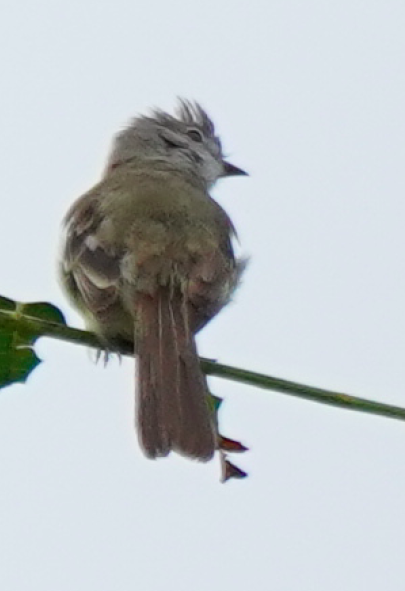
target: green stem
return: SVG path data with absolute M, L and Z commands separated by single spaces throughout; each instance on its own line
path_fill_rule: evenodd
M 389 405 L 350 395 L 331 391 L 261 374 L 238 368 L 217 363 L 207 359 L 201 359 L 203 371 L 208 375 L 224 378 L 270 390 L 274 390 L 292 396 L 338 407 L 393 418 L 400 420 L 405 420 L 405 408 Z M 95 348 L 100 348 L 100 342 L 96 334 L 52 322 L 48 322 L 20 314 L 18 320 L 12 319 L 9 312 L 0 310 L 0 322 L 15 322 L 20 330 L 27 330 L 33 334 L 57 339 Z M 113 351 L 123 355 L 132 355 L 131 349 L 120 345 Z
M 270 376 L 216 363 L 211 361 L 202 360 L 202 366 L 205 374 L 220 377 L 270 390 L 274 390 L 288 395 L 321 403 L 339 407 L 351 410 L 359 411 L 401 420 L 405 420 L 405 408 L 386 404 L 342 393 L 327 390 L 294 382 L 287 380 Z

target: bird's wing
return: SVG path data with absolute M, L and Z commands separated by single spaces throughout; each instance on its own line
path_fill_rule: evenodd
M 113 249 L 110 245 L 102 243 L 98 236 L 103 220 L 98 207 L 99 201 L 97 191 L 92 190 L 75 202 L 65 217 L 66 234 L 61 265 L 62 280 L 68 292 L 80 308 L 88 309 L 96 317 L 102 317 L 117 300 L 119 292 L 120 268 L 121 253 Z

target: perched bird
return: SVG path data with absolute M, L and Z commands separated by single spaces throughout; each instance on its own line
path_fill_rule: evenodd
M 149 116 L 139 116 L 117 135 L 103 176 L 99 183 L 73 203 L 64 220 L 64 245 L 59 267 L 63 286 L 73 304 L 84 317 L 88 328 L 98 334 L 104 347 L 113 349 L 117 342 L 129 342 L 137 358 L 136 412 L 138 437 L 147 457 L 166 456 L 171 450 L 202 461 L 210 460 L 217 446 L 216 428 L 208 403 L 206 380 L 201 370 L 194 335 L 229 302 L 244 268 L 244 261 L 235 259 L 232 243 L 235 231 L 229 216 L 210 195 L 209 190 L 219 178 L 247 174 L 224 159 L 220 139 L 216 136 L 213 123 L 199 104 L 182 99 L 175 117 L 158 109 Z

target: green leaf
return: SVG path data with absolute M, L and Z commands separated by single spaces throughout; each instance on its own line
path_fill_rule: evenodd
M 19 307 L 20 312 L 27 316 L 33 317 L 37 319 L 64 325 L 66 326 L 66 321 L 64 316 L 60 309 L 53 305 L 48 303 L 42 302 L 34 302 L 36 303 L 20 304 Z
M 210 396 L 210 403 L 212 406 L 212 410 L 216 415 L 218 411 L 222 403 L 223 403 L 223 399 L 211 393 Z
M 0 296 L 0 389 L 16 382 L 25 382 L 29 375 L 41 361 L 36 354 L 33 348 L 34 343 L 43 333 L 38 327 L 38 322 L 66 326 L 66 321 L 61 311 L 51 304 L 42 302 L 30 303 L 23 303 L 17 302 Z
M 12 323 L 2 323 L 0 320 L 0 388 L 10 385 L 16 382 L 25 382 L 30 373 L 41 362 L 35 353 L 30 343 L 25 342 Z
M 15 310 L 16 306 L 16 302 L 7 298 L 3 297 L 0 296 L 0 309 L 4 310 L 9 311 Z

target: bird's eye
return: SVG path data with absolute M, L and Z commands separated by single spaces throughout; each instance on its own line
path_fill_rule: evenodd
M 201 143 L 203 140 L 203 136 L 201 132 L 197 129 L 193 128 L 194 129 L 189 129 L 187 132 L 187 134 L 193 141 Z

